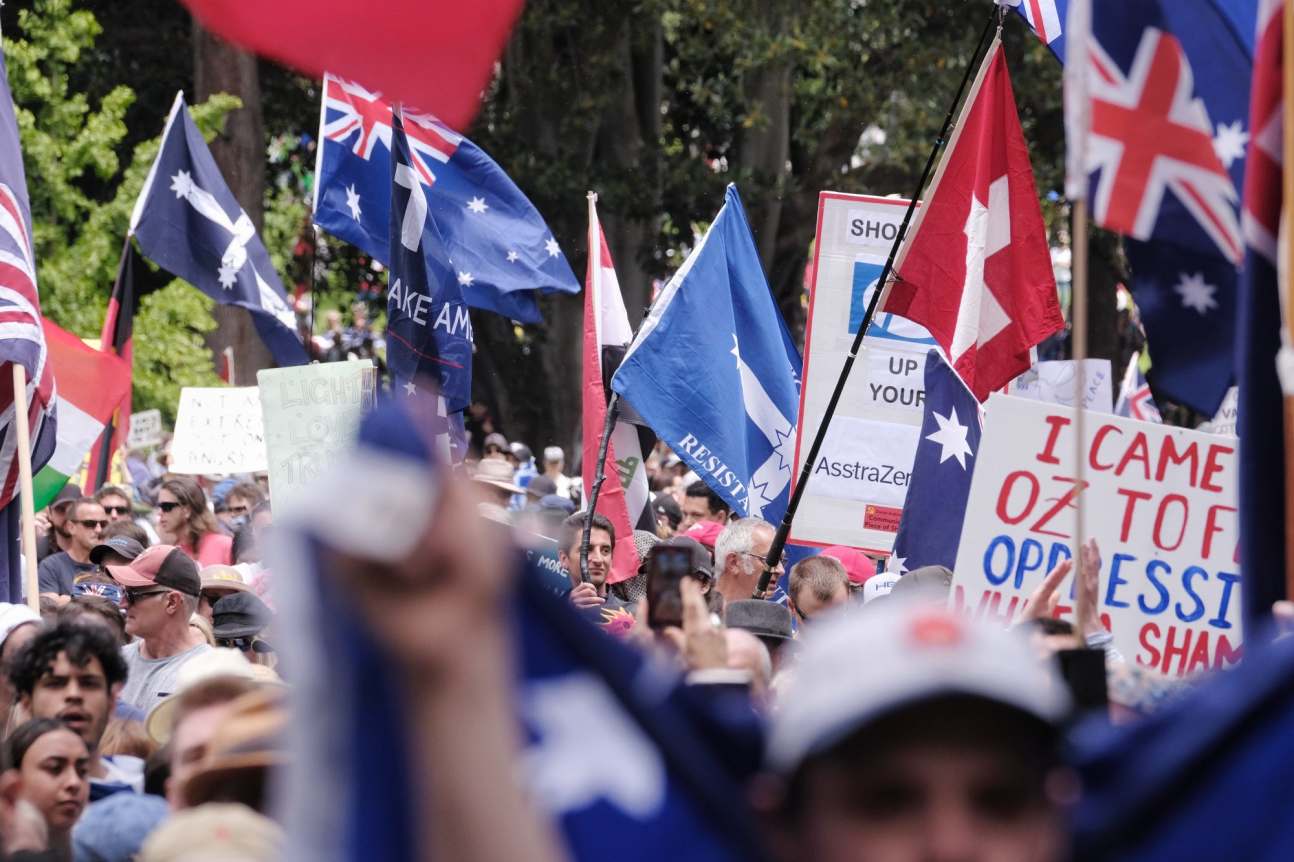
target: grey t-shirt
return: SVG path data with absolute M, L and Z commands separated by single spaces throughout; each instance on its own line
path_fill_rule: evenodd
M 75 579 L 78 575 L 93 571 L 98 567 L 88 562 L 82 563 L 76 562 L 65 552 L 57 552 L 40 561 L 38 568 L 39 592 L 44 593 L 51 593 L 59 595 L 71 595 Z
M 145 659 L 141 655 L 142 640 L 136 640 L 122 647 L 122 656 L 128 666 L 128 676 L 119 699 L 138 708 L 147 714 L 152 707 L 175 690 L 178 671 L 189 660 L 212 649 L 210 645 L 204 642 L 174 655 L 158 659 Z

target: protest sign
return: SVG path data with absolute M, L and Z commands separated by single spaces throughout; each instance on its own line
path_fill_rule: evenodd
M 151 409 L 131 414 L 127 442 L 127 449 L 138 449 L 160 446 L 162 435 L 162 421 L 159 409 Z
M 1198 426 L 1198 430 L 1209 433 L 1230 436 L 1237 436 L 1238 412 L 1238 388 L 1233 386 L 1228 391 L 1221 405 L 1212 420 L 1205 421 Z
M 1089 412 L 1084 417 L 1081 482 L 1076 469 L 1074 409 L 999 395 L 990 398 L 959 547 L 951 601 L 956 608 L 1009 623 L 1018 615 L 1025 600 L 1055 563 L 1070 556 L 1075 539 L 1077 506 L 1083 506 L 1086 536 L 1097 539 L 1103 557 L 1098 611 L 1126 659 L 1173 676 L 1232 664 L 1239 659 L 1242 638 L 1236 512 L 1236 441 L 1184 429 Z M 1069 614 L 1072 604 L 1072 575 L 1061 588 L 1063 610 Z
M 270 484 L 276 515 L 291 510 L 297 494 L 354 440 L 363 413 L 373 406 L 376 393 L 376 373 L 370 359 L 263 370 L 258 372 L 259 408 L 263 413 Z
M 267 465 L 261 413 L 256 387 L 239 387 L 206 388 L 186 387 L 182 389 L 171 447 L 169 467 L 171 472 L 196 475 L 242 473 L 265 470 Z
M 886 554 L 892 547 L 924 411 L 924 355 L 936 341 L 923 327 L 892 314 L 879 314 L 874 320 L 842 396 L 793 523 L 791 540 L 810 545 L 842 544 Z M 820 196 L 809 314 L 806 335 L 796 456 L 796 479 L 884 266 L 909 201 L 823 191 Z
M 1011 382 L 1007 394 L 1072 407 L 1076 404 L 1077 364 L 1074 360 L 1056 360 L 1039 362 Z M 1086 409 L 1104 413 L 1111 413 L 1113 409 L 1113 396 L 1111 362 L 1107 359 L 1085 359 L 1084 363 L 1083 395 L 1082 406 Z

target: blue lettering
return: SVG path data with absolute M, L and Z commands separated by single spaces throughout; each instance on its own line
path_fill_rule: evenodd
M 1143 613 L 1154 615 L 1160 614 L 1167 609 L 1169 602 L 1169 592 L 1156 575 L 1161 569 L 1164 575 L 1172 575 L 1171 567 L 1162 560 L 1153 560 L 1146 565 L 1147 578 L 1158 594 L 1159 598 L 1158 604 L 1153 607 L 1147 604 L 1144 593 L 1138 596 L 1138 606 Z
M 1233 626 L 1226 618 L 1233 589 L 1240 581 L 1240 576 L 1234 573 L 1224 572 L 1218 572 L 1216 577 L 1223 582 L 1222 595 L 1220 600 L 1218 612 L 1216 617 L 1208 621 L 1210 625 L 1227 630 Z
M 1178 618 L 1183 622 L 1193 622 L 1201 618 L 1204 614 L 1205 608 L 1204 603 L 1192 587 L 1192 580 L 1197 576 L 1202 576 L 1206 581 L 1209 576 L 1205 570 L 1197 566 L 1191 566 L 1184 571 L 1182 577 L 1183 587 L 1188 595 L 1193 601 L 1195 608 L 1189 613 L 1184 612 L 1181 601 L 1175 604 L 1175 611 Z
M 1014 544 L 1008 535 L 1000 535 L 992 540 L 985 551 L 984 562 L 984 572 L 988 581 L 995 586 L 999 586 L 1005 583 L 1010 576 L 1014 566 L 1015 552 Z M 1006 564 L 1003 568 L 1000 576 L 995 573 L 994 561 L 996 557 L 996 549 L 1002 546 L 1006 552 Z
M 1123 563 L 1135 561 L 1135 557 L 1129 554 L 1120 553 L 1113 555 L 1105 598 L 1105 604 L 1110 607 L 1123 608 L 1129 607 L 1129 602 L 1115 599 L 1115 592 L 1119 586 L 1128 583 L 1126 579 L 1120 576 L 1119 571 Z
M 1023 589 L 1024 575 L 1040 569 L 1044 557 L 1041 543 L 1035 539 L 1027 538 L 1021 543 L 1019 557 L 1015 571 L 1015 589 Z

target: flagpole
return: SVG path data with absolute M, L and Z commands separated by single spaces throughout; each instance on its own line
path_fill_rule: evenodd
M 1277 284 L 1282 301 L 1282 336 L 1278 359 L 1278 371 L 1283 391 L 1283 416 L 1285 479 L 1285 598 L 1294 600 L 1294 479 L 1294 378 L 1294 353 L 1294 280 L 1294 243 L 1289 242 L 1290 218 L 1294 211 L 1294 61 L 1294 0 L 1286 0 L 1283 6 L 1283 58 L 1282 66 L 1283 134 L 1282 200 L 1283 214 L 1280 230 L 1283 242 L 1278 244 L 1278 253 L 1284 261 L 1284 285 Z
M 939 154 L 947 140 L 956 112 L 986 45 L 994 32 L 1000 26 L 1004 8 L 994 5 L 989 19 L 984 28 L 928 157 L 915 190 L 912 194 L 887 258 L 852 344 L 805 459 L 799 478 L 794 487 L 788 505 L 765 560 L 765 568 L 752 597 L 763 598 L 772 576 L 772 570 L 781 558 L 795 515 L 847 381 L 891 274 L 897 253 L 905 238 L 906 232 L 920 196 L 933 170 Z
M 93 489 L 97 490 L 107 482 L 112 452 L 112 443 L 118 424 L 123 420 L 115 409 L 105 426 L 100 439 L 100 451 L 94 477 L 88 477 L 93 483 Z M 120 323 L 122 313 L 133 313 L 132 309 L 125 308 L 127 304 L 133 305 L 134 299 L 133 294 L 127 298 L 122 292 L 122 285 L 128 257 L 131 252 L 132 233 L 128 229 L 123 245 L 118 268 L 111 296 L 118 297 L 117 319 Z M 101 343 L 100 350 L 110 350 L 114 346 Z
M 1082 397 L 1086 391 L 1084 365 L 1087 355 L 1088 287 L 1087 281 L 1088 259 L 1088 216 L 1086 195 L 1080 195 L 1072 203 L 1071 272 L 1071 334 L 1072 358 L 1076 364 L 1075 421 L 1075 479 L 1077 489 L 1085 488 L 1085 409 Z M 1085 536 L 1085 500 L 1080 496 L 1076 509 L 1075 540 L 1074 554 L 1079 560 Z
M 16 454 L 19 464 L 21 531 L 24 571 L 24 590 L 28 606 L 39 614 L 39 593 L 36 544 L 30 433 L 26 392 L 26 371 L 20 363 L 14 362 L 12 366 L 14 407 L 16 436 Z
M 603 431 L 600 439 L 594 477 L 586 507 L 580 551 L 580 578 L 582 583 L 589 583 L 588 566 L 588 552 L 591 539 L 591 533 L 596 506 L 602 485 L 606 478 L 605 471 L 605 461 L 610 439 L 619 411 L 619 393 L 613 391 L 608 402 Z M 632 541 L 632 537 L 620 537 L 621 541 Z

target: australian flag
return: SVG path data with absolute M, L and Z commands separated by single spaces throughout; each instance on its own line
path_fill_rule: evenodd
M 1070 0 L 1006 0 L 1007 5 L 1014 5 L 1016 11 L 1043 43 L 1047 45 L 1061 63 L 1065 57 L 1065 27 Z M 1254 48 L 1254 23 L 1257 0 L 1196 0 L 1201 5 L 1211 5 L 1217 8 L 1227 19 L 1236 33 L 1246 44 L 1251 54 Z
M 250 312 L 258 332 L 279 365 L 304 364 L 308 357 L 297 333 L 295 316 L 287 304 L 285 292 L 253 223 L 232 194 L 187 109 L 182 93 L 177 94 L 165 127 L 159 152 L 151 167 L 132 213 L 130 229 L 144 255 L 170 272 L 191 283 L 218 303 L 240 306 Z
M 703 238 L 660 294 L 612 380 L 614 390 L 631 402 L 649 426 L 737 513 L 778 524 L 787 507 L 795 452 L 801 361 L 767 284 L 741 201 L 734 185 L 728 185 L 725 204 Z
M 449 414 L 464 410 L 470 402 L 473 338 L 470 317 L 462 294 L 463 278 L 456 275 L 446 257 L 444 242 L 434 216 L 430 213 L 426 189 L 427 177 L 417 169 L 404 129 L 426 129 L 430 121 L 406 114 L 393 117 L 390 187 L 389 234 L 391 239 L 388 295 L 387 362 L 397 388 L 410 395 L 415 392 L 418 378 L 434 379 Z
M 501 168 L 474 143 L 436 121 L 405 125 L 413 165 L 425 184 L 428 206 L 439 227 L 467 303 L 529 324 L 542 320 L 533 290 L 578 292 L 579 284 L 542 216 Z M 378 95 L 354 83 L 327 74 L 324 83 L 315 195 L 315 223 L 388 265 L 392 118 L 392 107 Z
M 1235 375 L 1231 340 L 1236 318 L 1238 271 L 1244 249 L 1239 216 L 1240 193 L 1245 173 L 1252 39 L 1238 32 L 1236 18 L 1217 3 L 1173 0 L 1073 0 L 1067 36 L 1066 96 L 1069 197 L 1088 196 L 1095 224 L 1125 235 L 1134 297 L 1141 312 L 1155 368 L 1156 391 L 1208 415 L 1215 413 Z
M 507 619 L 515 655 L 514 703 L 522 749 L 516 772 L 541 814 L 552 819 L 571 860 L 675 860 L 693 862 L 760 858 L 741 786 L 760 757 L 761 732 L 744 694 L 687 687 L 676 674 L 587 623 L 517 552 L 515 577 L 497 612 Z M 295 668 L 314 668 L 293 691 L 298 714 L 311 716 L 292 737 L 296 768 L 289 773 L 284 798 L 289 862 L 397 862 L 417 858 L 413 839 L 425 811 L 418 809 L 409 744 L 419 731 L 402 708 L 400 680 L 337 573 L 328 570 L 342 556 L 383 563 L 400 558 L 425 529 L 436 507 L 438 447 L 428 431 L 433 404 L 422 391 L 410 398 L 388 400 L 363 419 L 356 449 L 321 478 L 310 504 L 284 524 L 276 567 L 288 576 L 276 581 L 285 644 Z M 405 514 L 390 518 L 393 503 Z
M 978 400 L 936 349 L 927 353 L 924 375 L 925 395 L 923 423 L 908 490 L 888 569 L 896 575 L 928 564 L 954 568 L 977 454 L 982 434 Z

